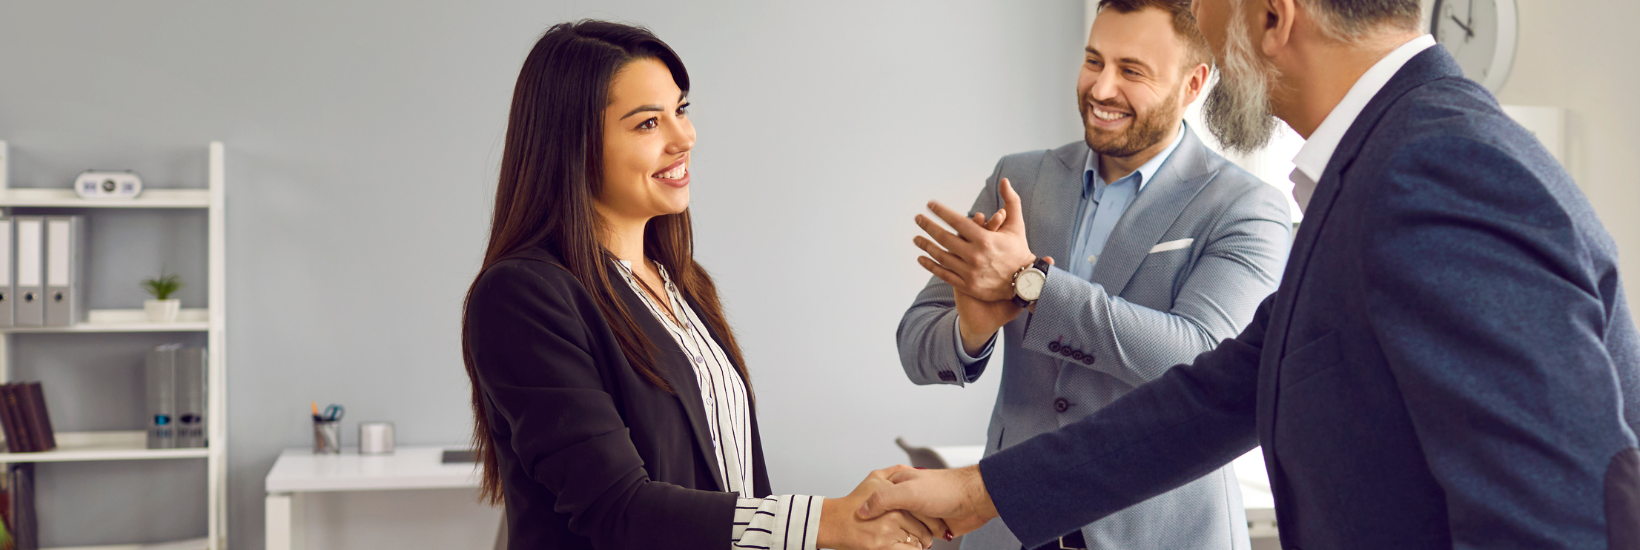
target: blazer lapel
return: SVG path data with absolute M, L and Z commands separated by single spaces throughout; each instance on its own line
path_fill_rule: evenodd
M 1031 185 L 1026 214 L 1028 242 L 1033 253 L 1039 256 L 1050 256 L 1063 261 L 1074 243 L 1071 228 L 1075 226 L 1081 201 L 1084 169 L 1089 150 L 1083 142 L 1074 142 L 1049 152 L 1042 160 L 1041 168 Z
M 1266 335 L 1257 401 L 1260 439 L 1266 446 L 1266 462 L 1274 466 L 1274 453 L 1270 449 L 1274 430 L 1280 363 L 1284 356 L 1293 312 L 1312 253 L 1344 183 L 1343 174 L 1353 162 L 1383 115 L 1400 97 L 1415 88 L 1437 79 L 1461 76 L 1461 71 L 1443 47 L 1430 47 L 1409 60 L 1369 102 L 1346 132 L 1330 160 L 1304 213 L 1304 218 L 1295 237 L 1281 285 L 1278 289 Z
M 1217 174 L 1207 169 L 1204 146 L 1187 125 L 1181 143 L 1154 175 L 1154 180 L 1145 184 L 1145 188 L 1117 222 L 1094 268 L 1092 280 L 1104 287 L 1110 295 L 1120 295 L 1150 250 L 1176 221 L 1191 201 Z
M 718 491 L 727 491 L 728 484 L 717 463 L 716 448 L 711 438 L 705 407 L 692 364 L 674 340 L 668 328 L 657 319 L 642 300 L 624 281 L 624 275 L 612 265 L 609 274 L 612 280 L 621 283 L 612 285 L 645 338 L 651 343 L 656 369 L 671 386 L 691 425 L 700 459 L 705 463 L 712 474 Z

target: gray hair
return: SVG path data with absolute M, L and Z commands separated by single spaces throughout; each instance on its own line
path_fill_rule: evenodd
M 1398 31 L 1414 31 L 1421 27 L 1421 13 L 1419 0 L 1295 0 L 1306 7 L 1324 33 L 1330 38 L 1345 42 L 1357 40 L 1370 35 L 1384 27 L 1388 27 Z

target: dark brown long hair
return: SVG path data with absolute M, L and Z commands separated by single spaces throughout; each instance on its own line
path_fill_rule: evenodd
M 593 298 L 632 369 L 650 383 L 670 393 L 676 393 L 655 367 L 654 344 L 644 337 L 607 274 L 614 258 L 598 241 L 600 218 L 593 206 L 602 184 L 603 111 L 609 103 L 609 87 L 618 70 L 637 59 L 661 60 L 682 92 L 689 91 L 688 74 L 674 50 L 644 28 L 596 20 L 584 20 L 551 26 L 528 55 L 515 86 L 488 244 L 480 272 L 537 245 L 550 249 Z M 738 368 L 743 381 L 750 387 L 741 351 L 724 316 L 714 282 L 692 258 L 692 232 L 689 211 L 653 218 L 644 229 L 645 254 L 670 272 L 681 292 L 696 304 L 700 314 Z M 502 502 L 503 494 L 485 401 L 478 379 L 465 314 L 462 333 L 464 362 L 471 385 L 475 427 L 472 442 L 484 467 L 480 499 L 494 505 Z

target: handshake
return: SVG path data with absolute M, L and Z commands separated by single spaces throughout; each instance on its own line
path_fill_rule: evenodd
M 936 537 L 946 540 L 973 531 L 998 515 L 989 497 L 977 466 L 951 470 L 921 470 L 902 465 L 872 472 L 849 496 L 824 501 L 817 546 L 842 550 L 922 550 L 930 547 Z M 1014 302 L 1013 276 L 1038 258 L 1028 250 L 1021 199 L 1004 177 L 998 187 L 1003 207 L 988 219 L 982 212 L 968 217 L 934 201 L 927 208 L 956 232 L 947 231 L 924 214 L 914 219 L 927 236 L 915 236 L 913 243 L 928 255 L 918 258 L 919 264 L 953 288 L 962 343 L 969 356 L 977 355 L 999 329 L 1026 310 Z
M 824 500 L 817 543 L 818 547 L 842 550 L 922 550 L 929 548 L 936 537 L 948 540 L 976 529 L 998 515 L 985 488 L 977 466 L 953 470 L 921 470 L 901 465 L 873 472 L 846 497 Z

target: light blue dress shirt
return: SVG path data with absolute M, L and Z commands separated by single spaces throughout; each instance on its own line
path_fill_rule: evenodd
M 1132 173 L 1106 185 L 1099 173 L 1099 156 L 1090 149 L 1085 164 L 1078 220 L 1073 230 L 1074 240 L 1070 258 L 1055 258 L 1056 266 L 1090 282 L 1098 258 L 1120 218 L 1179 145 L 1188 128 L 1182 123 L 1180 129 L 1170 145 Z M 995 339 L 994 335 L 977 357 L 968 356 L 961 343 L 960 324 L 955 324 L 958 357 L 964 366 L 969 366 L 988 356 L 994 347 Z

